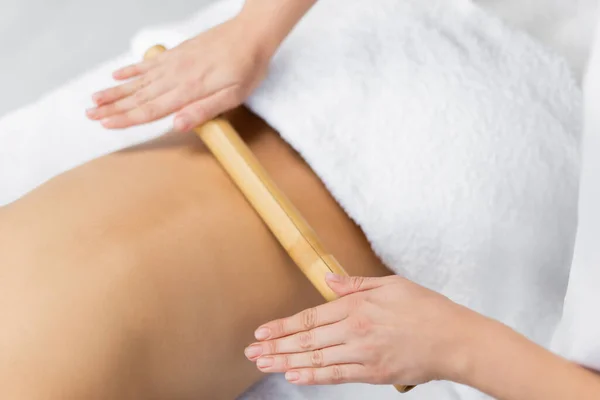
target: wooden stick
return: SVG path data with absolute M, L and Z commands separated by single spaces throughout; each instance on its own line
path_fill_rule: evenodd
M 277 186 L 229 122 L 222 118 L 217 118 L 197 127 L 194 131 L 209 149 L 274 235 L 303 273 L 328 302 L 339 298 L 324 281 L 327 271 L 346 276 L 346 272 L 330 252 L 326 251 L 316 234 L 292 203 Z M 150 59 L 167 50 L 164 46 L 158 45 L 147 50 L 144 59 Z M 409 392 L 414 386 L 395 385 L 396 389 L 402 393 Z

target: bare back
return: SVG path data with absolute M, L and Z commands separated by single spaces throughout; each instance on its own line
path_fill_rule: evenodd
M 193 134 L 169 134 L 155 141 L 103 157 L 55 178 L 0 211 L 0 243 L 4 244 L 0 266 L 0 315 L 10 315 L 0 330 L 0 385 L 9 395 L 63 399 L 188 398 L 232 399 L 262 377 L 243 356 L 243 348 L 252 341 L 252 332 L 259 324 L 320 303 L 322 299 L 291 261 L 210 154 Z M 353 224 L 307 165 L 271 128 L 244 108 L 230 113 L 230 120 L 283 191 L 288 195 L 333 253 L 352 275 L 379 276 L 389 273 L 372 252 L 360 229 Z

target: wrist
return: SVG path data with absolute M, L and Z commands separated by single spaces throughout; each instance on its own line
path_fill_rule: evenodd
M 258 57 L 263 61 L 268 63 L 269 61 L 274 55 L 284 38 L 273 30 L 266 27 L 257 27 L 250 14 L 243 11 L 238 14 L 230 21 L 239 28 L 240 34 L 245 46 Z
M 235 18 L 244 28 L 248 38 L 259 51 L 261 54 L 270 59 L 275 53 L 279 47 L 295 26 L 315 3 L 317 0 L 246 0 L 242 9 Z
M 439 373 L 440 379 L 468 385 L 470 384 L 475 371 L 480 367 L 481 359 L 485 360 L 485 354 L 491 346 L 493 346 L 494 338 L 504 334 L 502 330 L 508 328 L 498 322 L 481 315 L 467 308 L 458 305 L 459 308 L 454 319 L 454 329 L 448 329 L 449 337 Z
M 448 351 L 438 354 L 438 365 L 443 365 L 444 369 L 440 371 L 440 379 L 447 380 L 472 387 L 495 398 L 516 399 L 564 399 L 568 398 L 579 399 L 598 399 L 600 394 L 600 379 L 587 371 L 548 351 L 502 323 L 480 315 L 464 308 L 463 312 L 453 316 L 454 323 L 447 330 L 453 340 L 446 341 Z

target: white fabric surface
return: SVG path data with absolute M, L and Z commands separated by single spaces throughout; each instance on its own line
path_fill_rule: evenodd
M 599 4 L 599 0 L 474 0 L 491 13 L 497 15 L 514 26 L 527 32 L 568 59 L 576 74 L 580 77 L 587 68 L 589 55 L 597 21 L 596 12 Z
M 250 107 L 281 132 L 284 138 L 300 151 L 349 213 L 363 228 L 379 255 L 397 272 L 444 293 L 462 303 L 504 321 L 546 344 L 558 319 L 565 289 L 574 236 L 580 120 L 580 95 L 563 62 L 528 37 L 505 27 L 464 0 L 442 1 L 379 1 L 377 7 L 358 0 L 329 0 L 318 5 L 288 39 L 274 61 L 270 76 L 249 102 Z M 139 59 L 141 49 L 158 41 L 173 46 L 185 37 L 209 27 L 234 13 L 241 1 L 226 1 L 177 25 L 145 31 L 135 39 L 135 51 L 103 65 L 31 105 L 0 120 L 0 204 L 10 202 L 52 176 L 92 158 L 153 137 L 169 127 L 168 120 L 118 133 L 108 133 L 85 119 L 83 111 L 93 90 L 110 85 L 110 71 L 115 67 Z M 247 393 L 246 399 L 263 398 L 398 398 L 393 388 L 362 385 L 320 388 L 293 388 L 274 376 Z M 476 397 L 475 392 L 449 384 L 435 383 L 421 387 L 403 399 L 447 399 Z
M 600 112 L 600 40 L 600 28 L 595 43 L 595 51 L 591 61 L 585 88 L 586 108 L 585 129 L 579 205 L 579 223 L 575 250 L 563 317 L 553 343 L 553 349 L 566 357 L 593 369 L 600 371 L 600 221 Z

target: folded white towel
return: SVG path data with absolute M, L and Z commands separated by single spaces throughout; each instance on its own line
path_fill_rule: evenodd
M 307 161 L 347 212 L 362 227 L 376 252 L 393 270 L 492 317 L 497 318 L 546 345 L 559 318 L 568 274 L 575 228 L 581 95 L 565 62 L 525 35 L 511 30 L 466 0 L 381 0 L 370 4 L 360 0 L 329 0 L 318 3 L 287 40 L 274 59 L 270 75 L 247 104 L 277 130 Z M 142 32 L 133 43 L 136 51 L 86 75 L 36 103 L 0 121 L 0 203 L 10 201 L 55 174 L 101 154 L 156 136 L 169 125 L 163 121 L 114 135 L 85 120 L 83 109 L 91 92 L 109 84 L 109 69 L 138 59 L 148 46 L 162 41 L 170 46 L 235 14 L 243 1 L 227 0 L 175 26 Z M 247 394 L 247 398 L 364 398 L 369 394 L 382 399 L 398 396 L 392 389 L 358 385 L 347 387 L 293 389 L 274 377 Z M 473 391 L 443 382 L 421 387 L 403 398 L 477 398 Z

